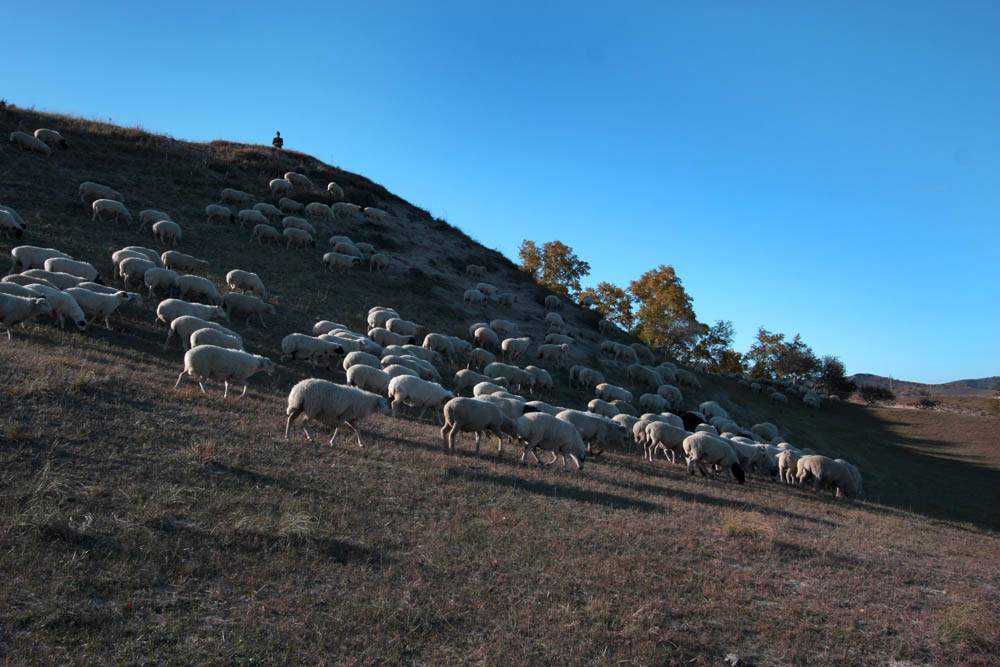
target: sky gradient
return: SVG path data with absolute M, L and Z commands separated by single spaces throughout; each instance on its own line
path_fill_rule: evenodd
M 134 125 L 191 141 L 221 139 L 266 144 L 279 128 L 288 147 L 362 174 L 515 260 L 521 239 L 562 240 L 593 266 L 585 286 L 606 280 L 623 286 L 660 263 L 675 266 L 702 321 L 731 320 L 737 330 L 736 349 L 746 351 L 759 327 L 803 337 L 818 355 L 838 354 L 851 372 L 868 372 L 928 383 L 1000 374 L 1000 39 L 1000 4 L 993 2 L 930 2 L 826 3 L 797 1 L 760 3 L 502 3 L 305 3 L 257 8 L 245 3 L 48 3 L 5 7 L 8 25 L 38 25 L 38 30 L 8 30 L 0 96 L 17 105 Z

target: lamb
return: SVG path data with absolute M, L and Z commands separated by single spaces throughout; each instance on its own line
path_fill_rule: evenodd
M 43 269 L 31 269 L 23 272 L 21 275 L 30 279 L 40 279 L 47 282 L 42 284 L 50 284 L 59 289 L 64 289 L 77 286 L 83 280 L 77 276 L 60 272 L 50 272 Z M 7 277 L 12 279 L 12 276 Z
M 67 142 L 59 132 L 51 129 L 40 128 L 35 130 L 33 134 L 35 138 L 42 141 L 51 148 L 59 147 L 65 150 L 69 150 L 69 146 Z
M 268 181 L 268 187 L 271 193 L 277 195 L 290 193 L 294 188 L 293 184 L 284 178 L 276 178 Z
M 312 236 L 309 232 L 296 228 L 291 227 L 283 229 L 282 236 L 287 240 L 286 247 L 290 247 L 294 245 L 298 247 L 302 247 L 307 246 L 316 248 L 316 244 Z
M 476 346 L 481 348 L 485 348 L 495 352 L 501 349 L 499 337 L 493 330 L 486 326 L 480 326 L 473 334 L 473 340 Z
M 46 271 L 67 273 L 79 277 L 85 281 L 101 283 L 101 277 L 99 271 L 89 263 L 65 258 L 55 257 L 44 260 L 44 268 Z
M 290 171 L 284 174 L 284 179 L 297 188 L 303 188 L 309 190 L 315 189 L 315 187 L 311 180 L 303 174 Z
M 568 472 L 567 456 L 574 460 L 579 470 L 583 469 L 586 456 L 586 449 L 580 434 L 572 424 L 543 412 L 532 412 L 524 415 L 517 420 L 518 439 L 526 444 L 520 463 L 525 464 L 527 455 L 530 451 L 537 462 L 541 463 L 534 452 L 535 448 L 554 452 L 557 456 L 548 465 L 555 462 L 558 455 L 562 456 L 564 471 Z
M 228 314 L 219 306 L 192 303 L 178 299 L 165 299 L 159 303 L 156 310 L 157 320 L 169 325 L 175 319 L 182 316 L 194 316 L 206 320 L 217 319 L 228 320 Z
M 306 422 L 310 419 L 335 428 L 330 441 L 330 446 L 334 444 L 341 424 L 346 424 L 356 433 L 359 447 L 363 447 L 357 424 L 377 412 L 389 414 L 388 403 L 384 397 L 352 387 L 337 384 L 321 379 L 311 378 L 298 382 L 290 391 L 286 411 L 287 417 L 285 436 L 287 440 L 291 425 L 300 415 L 304 415 L 303 430 L 309 442 L 313 439 L 306 426 Z
M 486 302 L 486 296 L 478 290 L 474 289 L 466 289 L 463 294 L 463 302 L 467 305 L 480 305 Z
M 306 205 L 305 210 L 306 215 L 310 217 L 332 219 L 332 211 L 329 206 L 320 202 L 312 202 Z
M 684 453 L 683 441 L 692 434 L 683 428 L 660 421 L 651 421 L 645 428 L 645 435 L 644 442 L 646 458 L 652 463 L 655 458 L 656 452 L 662 449 L 666 458 L 675 465 Z
M 524 370 L 532 376 L 534 381 L 533 384 L 534 388 L 541 392 L 545 390 L 550 390 L 554 388 L 553 380 L 551 374 L 546 370 L 529 364 Z
M 427 381 L 417 377 L 402 375 L 392 379 L 389 384 L 388 395 L 392 401 L 391 405 L 393 416 L 397 416 L 400 408 L 404 405 L 420 409 L 417 420 L 420 421 L 427 408 L 434 409 L 447 403 L 450 399 L 454 398 L 454 394 L 436 383 Z
M 348 353 L 345 357 L 342 365 L 344 370 L 346 371 L 353 366 L 358 365 L 366 365 L 378 369 L 382 368 L 379 358 L 374 355 L 359 350 Z
M 707 477 L 704 464 L 717 465 L 725 471 L 727 479 L 735 478 L 740 484 L 745 483 L 745 475 L 739 463 L 739 459 L 727 441 L 707 433 L 694 433 L 684 438 L 682 445 L 687 458 L 687 467 L 690 474 L 694 474 L 696 468 L 700 471 L 703 477 Z
M 257 211 L 264 215 L 269 220 L 272 218 L 278 218 L 282 217 L 282 210 L 271 204 L 262 202 L 254 204 L 251 210 Z
M 179 298 L 183 299 L 189 294 L 197 298 L 202 298 L 212 305 L 219 305 L 221 301 L 221 297 L 215 285 L 209 280 L 202 277 L 185 274 L 178 277 Z
M 279 243 L 284 239 L 283 235 L 275 228 L 267 224 L 258 224 L 254 226 L 251 235 L 251 240 L 256 239 L 262 245 L 265 241 Z
M 441 436 L 447 451 L 454 452 L 457 432 L 475 432 L 476 456 L 479 456 L 481 434 L 491 432 L 501 439 L 505 435 L 518 437 L 517 423 L 509 417 L 496 405 L 474 399 L 458 397 L 448 401 L 443 409 L 445 423 L 441 430 Z
M 0 292 L 0 324 L 7 332 L 8 340 L 12 340 L 11 329 L 15 324 L 26 322 L 40 314 L 52 314 L 52 308 L 49 303 L 44 297 L 32 298 L 21 297 Z
M 253 209 L 245 209 L 239 211 L 236 217 L 241 227 L 244 225 L 257 225 L 259 224 L 268 225 L 269 221 L 267 216 L 259 210 Z
M 558 310 L 561 306 L 560 298 L 554 295 L 549 295 L 545 297 L 544 304 L 546 309 L 551 311 Z
M 100 199 L 110 199 L 123 202 L 124 198 L 121 193 L 108 186 L 89 181 L 85 181 L 80 184 L 78 188 L 78 193 L 83 204 L 89 208 L 92 206 L 93 201 Z
M 504 358 L 509 361 L 514 361 L 521 358 L 527 351 L 531 343 L 530 337 L 522 337 L 520 338 L 506 338 L 502 341 L 501 346 Z
M 588 404 L 588 411 L 598 414 L 609 419 L 614 417 L 621 412 L 612 404 L 602 400 L 594 398 Z
M 263 283 L 260 278 L 256 273 L 236 269 L 227 273 L 226 278 L 226 282 L 230 289 L 237 291 L 251 292 L 252 294 L 260 299 L 267 299 L 267 293 Z
M 533 386 L 535 379 L 530 373 L 518 367 L 496 362 L 486 365 L 483 373 L 492 378 L 506 378 L 511 388 L 516 387 L 520 392 L 524 389 L 529 389 Z
M 77 286 L 63 290 L 75 299 L 85 314 L 90 317 L 88 325 L 100 318 L 104 321 L 106 328 L 110 330 L 109 316 L 122 304 L 131 301 L 131 297 L 124 291 L 120 291 L 113 294 L 100 294 Z
M 294 228 L 303 230 L 309 232 L 310 235 L 316 235 L 315 227 L 303 218 L 295 216 L 286 216 L 282 218 L 282 225 L 284 229 Z
M 473 369 L 482 369 L 490 364 L 495 362 L 496 358 L 491 352 L 480 348 L 476 348 L 471 351 L 469 355 L 469 361 L 466 368 Z
M 338 343 L 298 333 L 292 333 L 283 338 L 281 344 L 282 354 L 279 361 L 283 362 L 287 359 L 297 359 L 309 361 L 315 367 L 319 362 L 329 367 L 333 366 L 334 362 L 344 355 L 344 347 Z
M 297 201 L 283 196 L 278 203 L 278 207 L 282 213 L 286 214 L 299 213 L 304 211 L 304 205 Z
M 252 375 L 262 371 L 272 375 L 275 367 L 271 360 L 262 356 L 214 345 L 197 345 L 186 352 L 184 358 L 184 369 L 179 375 L 174 387 L 177 388 L 186 375 L 197 381 L 202 392 L 206 394 L 203 383 L 206 380 L 220 380 L 224 382 L 224 398 L 228 398 L 228 385 L 230 381 L 243 383 L 243 390 L 239 397 L 245 396 L 247 388 L 247 381 Z
M 363 214 L 366 220 L 376 222 L 383 220 L 388 215 L 387 212 L 381 209 L 373 207 L 365 207 L 363 210 Z
M 51 156 L 52 149 L 43 141 L 34 136 L 21 131 L 15 131 L 10 134 L 9 141 L 14 144 L 27 151 L 41 153 L 47 156 Z
M 389 383 L 392 378 L 389 374 L 381 369 L 362 364 L 351 365 L 347 370 L 346 375 L 347 384 L 363 390 L 387 396 Z
M 12 235 L 17 239 L 22 238 L 25 230 L 24 226 L 17 221 L 8 211 L 0 210 L 0 231 L 4 232 L 5 235 Z
M 327 271 L 337 270 L 344 274 L 352 267 L 360 262 L 359 258 L 355 256 L 343 254 L 335 252 L 328 252 L 323 255 L 323 262 Z
M 619 386 L 607 383 L 602 383 L 597 385 L 595 389 L 596 397 L 609 401 L 617 399 L 629 402 L 632 402 L 633 396 L 631 392 Z
M 162 254 L 160 258 L 164 267 L 178 271 L 188 272 L 203 271 L 207 269 L 210 265 L 208 261 L 199 259 L 189 255 L 176 251 L 167 251 Z
M 820 455 L 808 455 L 801 458 L 798 463 L 797 483 L 801 486 L 811 476 L 813 487 L 818 496 L 821 487 L 830 487 L 836 495 L 841 495 L 849 499 L 857 497 L 858 490 L 855 478 L 849 468 L 836 461 Z
M 199 345 L 212 345 L 229 349 L 239 350 L 243 350 L 243 345 L 241 340 L 216 329 L 208 328 L 202 328 L 194 331 L 189 337 L 189 347 L 193 348 Z
M 227 207 L 216 204 L 211 204 L 206 206 L 205 211 L 208 223 L 219 222 L 235 223 L 235 218 L 231 210 Z
M 125 206 L 119 201 L 108 199 L 97 199 L 92 204 L 92 221 L 100 219 L 103 222 L 108 215 L 112 216 L 117 223 L 120 218 L 124 218 L 131 223 L 132 219 L 131 215 Z
M 259 319 L 263 327 L 267 328 L 263 318 L 264 313 L 274 315 L 276 311 L 274 306 L 254 296 L 235 292 L 230 292 L 222 296 L 221 303 L 222 307 L 231 318 L 240 315 L 245 315 L 249 324 L 250 317 L 256 315 Z
M 344 199 L 345 194 L 343 189 L 338 184 L 334 182 L 330 182 L 327 186 L 327 190 L 328 194 L 336 200 L 340 200 Z
M 78 331 L 86 331 L 87 323 L 84 313 L 72 296 L 60 290 L 42 285 L 35 284 L 24 288 L 29 299 L 40 295 L 46 299 L 58 321 L 60 329 L 64 328 L 65 320 L 69 319 L 76 327 Z
M 177 223 L 167 220 L 162 220 L 153 224 L 152 229 L 153 234 L 156 239 L 165 245 L 169 241 L 171 245 L 176 246 L 178 240 L 182 238 L 182 232 L 181 228 Z
M 362 211 L 361 207 L 355 204 L 341 202 L 337 202 L 332 207 L 333 212 L 337 217 L 348 218 L 356 218 L 360 217 Z
M 416 338 L 411 335 L 404 335 L 393 333 L 382 327 L 375 327 L 368 331 L 367 336 L 373 341 L 382 346 L 393 345 L 416 344 Z
M 377 270 L 377 271 L 381 272 L 392 267 L 393 263 L 392 258 L 388 255 L 384 253 L 375 253 L 369 258 L 370 268 L 370 272 Z
M 455 384 L 454 391 L 457 395 L 464 390 L 476 386 L 480 383 L 484 382 L 489 383 L 502 384 L 507 385 L 506 378 L 495 379 L 468 369 L 461 369 L 455 373 Z
M 220 202 L 222 204 L 248 207 L 252 205 L 254 197 L 249 193 L 239 190 L 231 188 L 226 188 L 221 191 Z

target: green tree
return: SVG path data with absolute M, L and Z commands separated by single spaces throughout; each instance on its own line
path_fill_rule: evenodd
M 742 372 L 742 355 L 731 349 L 734 333 L 734 328 L 731 321 L 718 320 L 700 338 L 694 347 L 693 352 L 694 358 L 705 363 L 709 371 L 716 372 Z
M 775 374 L 775 366 L 784 346 L 784 334 L 770 332 L 763 327 L 759 327 L 756 340 L 744 357 L 745 362 L 747 362 L 749 375 L 756 378 L 773 378 Z
M 616 323 L 625 330 L 630 330 L 634 324 L 635 318 L 633 311 L 633 299 L 625 289 L 603 280 L 595 287 L 589 287 L 581 294 L 591 296 L 594 300 L 595 307 L 603 314 L 605 318 Z
M 705 334 L 709 328 L 697 321 L 692 305 L 692 299 L 685 291 L 681 281 L 671 265 L 663 265 L 647 272 L 629 284 L 629 292 L 639 306 L 633 331 L 644 343 L 655 348 L 663 348 L 676 359 L 686 360 L 691 358 L 694 346 L 700 336 Z
M 857 387 L 846 376 L 846 368 L 842 361 L 836 356 L 827 355 L 822 358 L 817 387 L 822 393 L 837 396 L 843 400 L 856 391 Z
M 754 377 L 779 378 L 802 382 L 814 376 L 821 369 L 821 362 L 797 333 L 791 341 L 785 339 L 785 334 L 773 333 L 760 326 L 757 339 L 746 355 L 746 360 L 752 364 L 749 369 L 750 375 Z
M 521 261 L 521 269 L 531 274 L 535 281 L 555 292 L 570 297 L 574 297 L 581 291 L 580 278 L 590 273 L 590 264 L 578 258 L 570 247 L 557 240 L 547 242 L 540 248 L 532 241 L 524 239 L 519 249 L 519 257 Z

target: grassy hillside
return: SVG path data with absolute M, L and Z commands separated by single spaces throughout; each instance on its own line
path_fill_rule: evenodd
M 465 436 L 455 457 L 442 454 L 437 427 L 383 416 L 366 422 L 364 450 L 343 439 L 333 448 L 284 437 L 284 399 L 291 384 L 311 375 L 342 381 L 343 373 L 283 363 L 273 377 L 255 376 L 245 399 L 224 401 L 217 386 L 205 397 L 193 383 L 172 389 L 183 358 L 179 349 L 160 350 L 165 334 L 148 305 L 116 314 L 111 328 L 70 335 L 43 322 L 15 331 L 14 340 L 0 342 L 0 658 L 12 664 L 145 662 L 550 663 L 718 664 L 730 652 L 756 664 L 993 664 L 1000 645 L 1000 535 L 1000 446 L 995 438 L 1000 418 L 838 405 L 810 413 L 799 404 L 776 406 L 725 378 L 702 376 L 703 390 L 685 393 L 689 404 L 718 399 L 741 424 L 771 419 L 798 445 L 856 461 L 864 473 L 868 500 L 848 504 L 756 479 L 744 486 L 694 478 L 662 461 L 650 466 L 631 452 L 607 452 L 579 473 L 520 466 L 510 446 L 476 459 Z M 60 248 L 110 273 L 110 251 L 127 244 L 156 245 L 130 227 L 93 223 L 75 195 L 78 182 L 93 179 L 120 189 L 133 213 L 146 206 L 167 210 L 185 229 L 180 250 L 208 259 L 217 285 L 232 267 L 259 272 L 279 312 L 265 331 L 236 323 L 250 350 L 277 358 L 281 337 L 326 317 L 361 330 L 370 305 L 388 305 L 436 330 L 461 336 L 470 322 L 502 316 L 518 320 L 538 338 L 544 293 L 499 255 L 370 181 L 299 154 L 231 143 L 190 144 L 127 129 L 18 109 L 0 117 L 0 131 L 56 127 L 73 146 L 47 159 L 6 146 L 0 156 L 0 203 L 15 207 L 31 225 L 23 243 Z M 398 268 L 388 275 L 323 273 L 320 248 L 296 251 L 250 245 L 247 230 L 206 224 L 202 210 L 226 187 L 240 187 L 266 200 L 266 181 L 291 169 L 307 174 L 318 186 L 335 179 L 355 203 L 380 206 L 393 214 L 385 223 L 328 223 L 318 239 L 340 232 L 394 255 Z M 488 265 L 487 281 L 521 296 L 514 310 L 462 307 L 467 262 Z M 588 344 L 598 342 L 593 314 L 572 308 L 563 313 Z M 552 402 L 581 406 L 589 397 L 560 388 Z M 599 366 L 592 347 L 583 344 L 578 361 Z M 610 381 L 625 382 L 621 369 L 604 363 Z M 317 192 L 299 201 L 330 201 Z

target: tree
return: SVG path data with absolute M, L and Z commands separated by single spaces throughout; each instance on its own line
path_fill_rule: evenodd
M 685 291 L 680 279 L 671 265 L 662 265 L 657 268 L 646 272 L 638 280 L 630 282 L 629 293 L 639 305 L 634 333 L 647 345 L 657 348 L 665 348 L 674 358 L 689 359 L 698 337 L 705 334 L 709 328 L 697 321 L 692 305 L 692 299 Z
M 856 386 L 846 376 L 846 369 L 842 361 L 836 356 L 827 355 L 822 358 L 817 387 L 823 393 L 829 395 L 835 395 L 842 399 L 846 398 L 856 391 Z
M 775 374 L 775 366 L 784 346 L 784 334 L 772 333 L 764 328 L 759 326 L 756 341 L 745 355 L 744 360 L 750 364 L 749 373 L 751 377 L 760 378 L 773 378 Z
M 775 373 L 780 378 L 787 378 L 794 382 L 801 383 L 815 375 L 821 367 L 821 362 L 815 355 L 810 347 L 803 342 L 800 335 L 796 334 L 792 341 L 785 343 L 779 354 L 775 364 Z
M 731 321 L 718 320 L 698 341 L 693 350 L 693 357 L 705 363 L 709 371 L 716 372 L 742 372 L 742 355 L 731 349 L 734 333 L 734 328 Z
M 583 291 L 582 295 L 589 295 L 594 299 L 595 307 L 603 314 L 605 318 L 616 323 L 625 330 L 630 330 L 634 324 L 635 318 L 633 311 L 633 299 L 625 289 L 603 280 L 595 287 L 589 287 Z
M 524 239 L 519 249 L 519 257 L 521 261 L 521 269 L 531 274 L 536 282 L 559 294 L 573 298 L 581 291 L 580 278 L 590 273 L 590 265 L 577 257 L 570 247 L 557 240 L 544 243 L 541 249 L 532 241 Z

